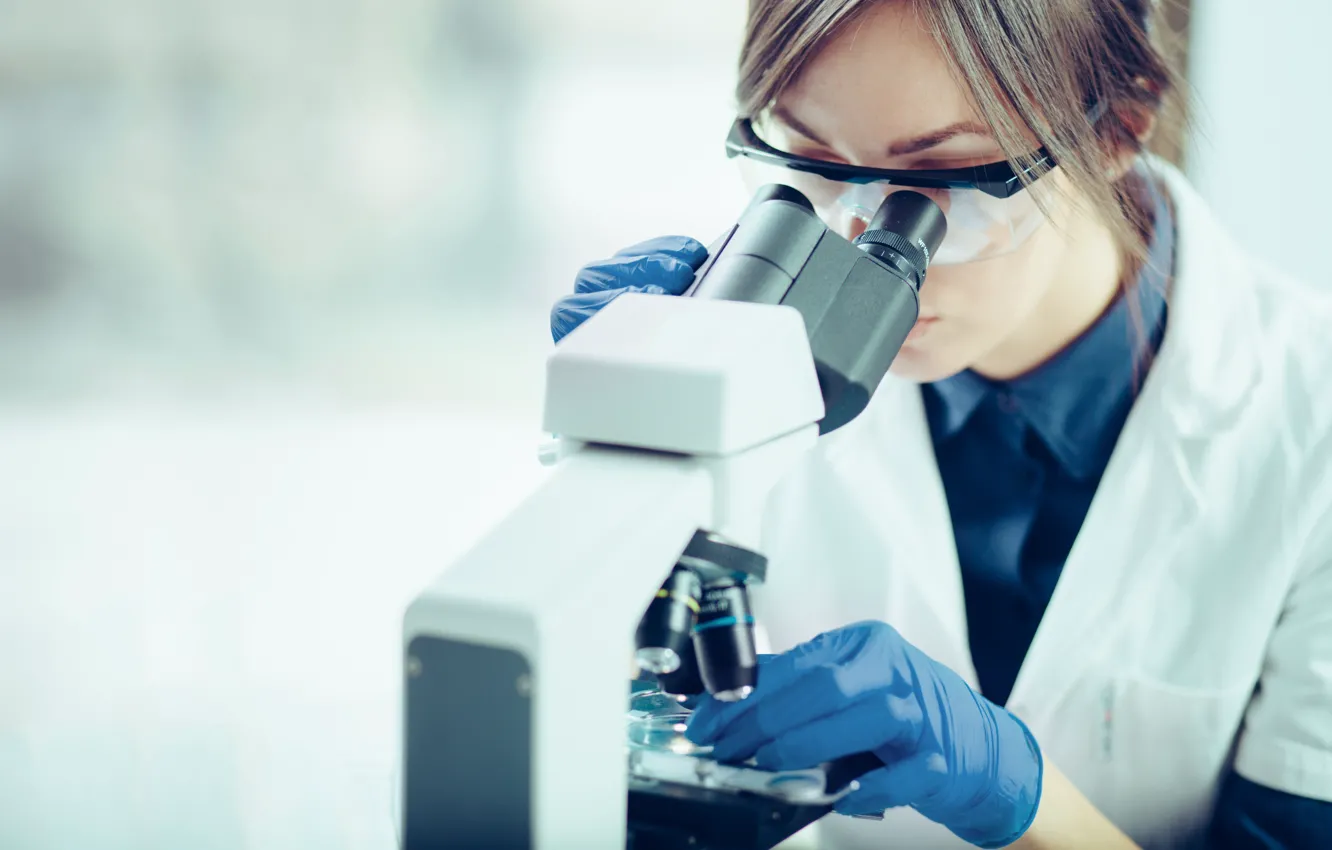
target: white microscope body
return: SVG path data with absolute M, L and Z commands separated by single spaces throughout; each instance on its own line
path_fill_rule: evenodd
M 548 361 L 544 428 L 568 441 L 570 450 L 541 487 L 413 602 L 405 618 L 406 667 L 404 836 L 406 847 L 531 847 L 537 850 L 622 850 L 626 841 L 625 711 L 636 625 L 696 531 L 704 528 L 747 548 L 758 549 L 762 509 L 771 486 L 815 443 L 824 408 L 804 321 L 794 308 L 778 305 L 626 294 L 561 342 Z
M 548 361 L 544 425 L 570 448 L 541 487 L 413 602 L 405 618 L 403 838 L 406 850 L 597 850 L 633 849 L 764 850 L 827 811 L 828 796 L 879 761 L 831 764 L 817 776 L 819 798 L 786 799 L 765 810 L 768 791 L 792 777 L 765 777 L 703 758 L 664 765 L 629 792 L 626 714 L 636 629 L 651 605 L 673 613 L 664 620 L 687 656 L 698 647 L 698 670 L 717 698 L 745 698 L 758 672 L 742 583 L 760 580 L 760 524 L 771 488 L 818 439 L 861 413 L 917 319 L 919 286 L 946 229 L 942 211 L 923 194 L 891 193 L 854 244 L 827 230 L 806 198 L 788 186 L 765 186 L 709 258 L 684 298 L 623 294 L 561 342 Z M 683 618 L 679 595 L 662 584 L 681 575 L 707 576 L 701 603 L 687 593 Z M 679 654 L 664 643 L 647 643 L 640 650 Z M 732 784 L 709 784 L 729 770 Z M 651 757 L 638 752 L 634 770 Z

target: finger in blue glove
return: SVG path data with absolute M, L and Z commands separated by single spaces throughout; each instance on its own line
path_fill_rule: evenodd
M 623 249 L 611 258 L 585 265 L 576 276 L 574 293 L 557 301 L 551 312 L 551 329 L 553 338 L 557 342 L 621 294 L 630 291 L 658 295 L 681 295 L 692 281 L 695 271 L 707 257 L 707 250 L 701 243 L 684 236 L 662 236 Z
M 772 769 L 804 769 L 832 759 L 892 744 L 908 746 L 913 742 L 900 738 L 918 733 L 920 710 L 911 681 L 881 682 L 881 671 L 891 669 L 891 659 L 866 657 L 875 653 L 882 655 L 887 642 L 870 640 L 871 629 L 844 629 L 824 634 L 784 654 L 760 663 L 758 678 L 759 688 L 749 699 L 733 704 L 706 699 L 691 718 L 688 736 L 698 743 L 713 743 L 715 758 L 739 762 L 754 757 L 761 766 Z M 899 717 L 902 722 L 885 724 L 883 711 Z
M 839 802 L 837 810 L 851 815 L 875 812 L 908 804 L 971 843 L 989 847 L 1012 843 L 1030 826 L 1040 797 L 1042 758 L 1034 738 L 1018 718 L 980 696 L 952 671 L 923 654 L 886 623 L 866 622 L 831 631 L 760 665 L 757 688 L 747 701 L 725 704 L 706 698 L 692 717 L 687 734 L 696 743 L 712 745 L 714 758 L 737 761 L 753 758 L 759 766 L 774 770 L 799 769 L 868 750 L 887 765 L 860 778 L 860 789 Z

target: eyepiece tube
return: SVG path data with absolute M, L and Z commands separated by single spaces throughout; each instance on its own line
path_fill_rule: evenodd
M 814 212 L 814 207 L 805 195 L 793 187 L 783 184 L 774 184 L 763 185 L 755 194 L 750 203 L 751 208 L 761 203 L 772 200 L 778 200 L 790 202 L 802 207 L 810 212 Z
M 855 245 L 901 272 L 918 288 L 923 281 L 930 262 L 946 235 L 947 223 L 943 212 L 935 202 L 921 193 L 910 191 L 898 191 L 888 195 L 873 216 L 865 232 L 854 240 Z
M 928 258 L 933 256 L 946 235 L 947 223 L 943 212 L 933 200 L 923 194 L 912 191 L 900 191 L 889 194 L 882 203 L 869 223 L 867 230 L 886 230 L 899 234 L 912 243 L 924 247 Z

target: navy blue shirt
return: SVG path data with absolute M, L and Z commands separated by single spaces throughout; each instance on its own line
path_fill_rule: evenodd
M 1004 705 L 1151 361 L 1163 338 L 1167 317 L 1166 292 L 1174 264 L 1175 227 L 1170 203 L 1163 190 L 1144 179 L 1154 214 L 1147 260 L 1129 292 L 1117 299 L 1095 324 L 1053 358 L 1026 375 L 1007 381 L 993 381 L 969 371 L 921 388 L 952 521 L 962 575 L 971 651 L 983 696 Z M 1291 850 L 1327 846 L 1332 830 L 1332 804 L 1289 794 L 1253 783 L 1232 772 L 1224 780 L 1208 839 L 1212 850 Z
M 1146 261 L 1130 293 L 1117 299 L 1096 323 L 1054 357 L 1030 373 L 1009 381 L 993 381 L 969 371 L 923 387 L 924 400 L 953 526 L 961 566 L 971 648 L 983 696 L 1003 706 L 1134 401 L 1149 360 L 1159 346 L 1165 328 L 1167 282 L 1173 266 L 1174 226 L 1165 193 L 1154 191 L 1155 223 Z

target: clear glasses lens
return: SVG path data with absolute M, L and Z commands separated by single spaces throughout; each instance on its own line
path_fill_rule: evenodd
M 1040 182 L 1008 198 L 998 198 L 975 189 L 941 189 L 906 187 L 883 183 L 854 183 L 832 180 L 805 172 L 743 156 L 736 158 L 747 189 L 751 193 L 764 184 L 777 183 L 794 187 L 810 200 L 819 216 L 829 228 L 848 238 L 860 233 L 888 194 L 901 191 L 915 191 L 930 197 L 944 211 L 948 225 L 947 234 L 931 265 L 946 265 L 976 262 L 1016 251 L 1039 229 L 1045 218 L 1036 197 L 1046 188 Z M 755 131 L 766 142 L 779 150 L 789 149 L 791 142 L 772 126 L 754 122 Z

